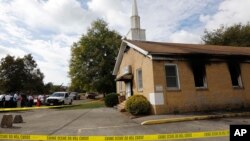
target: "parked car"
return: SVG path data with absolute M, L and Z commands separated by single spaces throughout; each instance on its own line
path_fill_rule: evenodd
M 68 104 L 72 104 L 73 102 L 73 100 L 71 96 L 70 98 L 68 92 L 56 92 L 54 93 L 46 99 L 46 105 L 59 105 Z
M 91 93 L 86 93 L 85 97 L 88 99 L 95 99 L 97 95 L 96 93 L 90 92 Z
M 76 92 L 71 92 L 69 96 L 73 98 L 73 100 L 80 100 L 80 95 Z

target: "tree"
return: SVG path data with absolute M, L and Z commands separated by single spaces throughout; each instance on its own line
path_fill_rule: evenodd
M 37 92 L 41 92 L 43 89 L 43 80 L 44 76 L 43 74 L 37 66 L 36 62 L 30 54 L 29 54 L 27 55 L 26 55 L 22 58 L 16 58 L 13 56 L 8 55 L 4 58 L 1 59 L 0 66 L 0 89 L 5 92 L 9 93 L 10 92 L 16 92 L 16 91 L 28 93 Z
M 42 92 L 43 90 L 44 85 L 43 80 L 44 76 L 41 72 L 39 68 L 37 68 L 37 64 L 31 55 L 32 54 L 27 54 L 29 55 L 24 56 L 23 60 L 24 64 L 24 69 L 25 73 L 24 84 L 23 90 L 27 92 L 32 93 L 33 91 L 38 92 Z
M 218 29 L 210 32 L 206 30 L 205 31 L 203 36 L 202 39 L 205 43 L 206 44 L 216 45 L 220 45 L 237 46 L 250 47 L 250 25 L 249 23 L 245 25 L 240 24 L 236 24 L 232 26 L 228 27 L 222 26 Z
M 52 92 L 53 84 L 54 83 L 50 82 L 46 84 L 45 83 L 43 92 L 47 94 L 53 93 Z
M 23 87 L 22 78 L 24 74 L 24 66 L 23 61 L 19 58 L 15 59 L 15 57 L 13 56 L 7 55 L 6 57 L 1 59 L 0 70 L 0 89 L 4 92 L 9 92 L 20 91 L 22 88 Z
M 70 68 L 69 75 L 71 79 L 71 89 L 78 89 L 90 91 L 96 91 L 102 93 L 109 93 L 115 91 L 115 85 L 114 76 L 112 75 L 112 71 L 115 64 L 115 58 L 118 52 L 119 47 L 121 42 L 121 37 L 116 31 L 108 29 L 108 24 L 104 21 L 99 19 L 99 20 L 93 22 L 90 28 L 88 29 L 87 34 L 82 36 L 79 41 L 72 45 L 71 53 Z
M 45 94 L 49 94 L 53 93 L 57 91 L 67 91 L 67 89 L 68 87 L 62 85 L 64 84 L 59 85 L 55 85 L 51 82 L 48 82 L 48 83 L 44 85 L 43 92 Z

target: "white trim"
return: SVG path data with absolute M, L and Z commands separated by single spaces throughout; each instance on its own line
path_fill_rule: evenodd
M 152 58 L 152 56 L 148 54 L 150 53 L 133 44 L 125 40 L 122 40 L 122 41 L 119 52 L 117 58 L 113 72 L 113 75 L 117 75 L 119 68 L 120 65 L 124 54 L 124 52 L 127 46 L 128 46 L 136 50 L 146 56 L 150 58 L 151 60 Z
M 113 75 L 117 75 L 119 67 L 121 63 L 125 49 L 126 49 L 126 44 L 123 42 L 122 41 L 120 48 L 117 58 L 113 72 Z
M 178 65 L 176 64 L 168 63 L 164 65 L 165 78 L 166 86 L 167 90 L 180 90 L 180 83 L 179 74 Z M 177 83 L 178 86 L 174 88 L 175 87 L 168 87 L 167 84 L 167 77 L 166 70 L 166 66 L 175 66 L 176 69 L 177 79 L 178 82 Z
M 153 60 L 153 58 L 151 54 L 146 55 L 152 60 Z
M 131 47 L 132 48 L 133 48 L 143 54 L 147 56 L 148 56 L 148 52 L 133 44 L 125 40 L 123 42 L 127 43 L 127 45 Z

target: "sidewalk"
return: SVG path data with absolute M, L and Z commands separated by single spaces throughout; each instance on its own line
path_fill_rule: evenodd
M 222 118 L 237 117 L 246 116 L 250 116 L 250 112 L 242 111 L 240 112 L 220 112 L 202 113 L 196 113 L 178 114 L 158 115 L 152 115 L 136 118 L 132 119 L 136 122 L 141 124 L 142 125 L 146 125 L 159 124 L 177 122 L 182 122 L 187 121 L 200 120 L 213 119 Z

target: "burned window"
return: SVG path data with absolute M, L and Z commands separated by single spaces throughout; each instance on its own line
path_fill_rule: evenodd
M 232 86 L 235 87 L 243 87 L 241 78 L 241 74 L 240 67 L 239 63 L 228 63 L 228 66 L 231 78 Z
M 169 89 L 174 88 L 174 89 L 178 88 L 177 89 L 179 88 L 178 75 L 177 66 L 172 64 L 171 66 L 171 64 L 167 64 L 165 67 L 166 76 L 167 88 L 171 88 Z
M 206 72 L 205 63 L 194 63 L 196 64 L 192 64 L 192 69 L 194 77 L 195 85 L 195 87 L 207 87 L 206 80 Z

